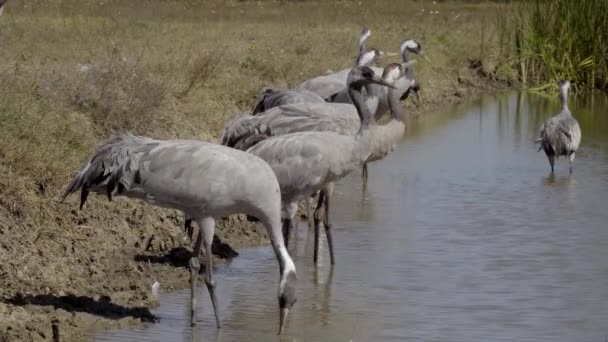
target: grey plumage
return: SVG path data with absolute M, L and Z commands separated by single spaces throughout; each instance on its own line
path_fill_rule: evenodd
M 257 135 L 278 136 L 296 132 L 319 131 L 329 131 L 341 134 L 352 135 L 356 134 L 360 128 L 360 119 L 357 109 L 351 104 L 327 103 L 311 103 L 307 102 L 280 106 L 254 116 L 246 114 L 242 114 L 228 123 L 224 128 L 221 135 L 221 143 L 228 146 L 234 147 L 241 142 Z M 402 66 L 395 64 L 386 67 L 387 72 L 383 72 L 383 80 L 388 83 L 393 84 L 402 77 L 398 70 L 404 70 L 411 66 L 411 62 Z M 377 98 L 370 102 L 370 95 L 374 95 L 378 91 L 377 84 L 371 84 L 366 88 L 362 90 L 367 109 L 377 108 Z M 402 89 L 390 89 L 401 97 Z M 393 105 L 392 110 L 400 110 L 399 106 Z M 381 118 L 375 114 L 376 119 Z
M 297 90 L 307 90 L 316 93 L 324 99 L 326 99 L 346 88 L 347 78 L 352 68 L 348 68 L 331 74 L 319 76 L 305 81 L 294 88 Z M 379 59 L 385 56 L 385 52 L 381 50 L 373 48 L 366 48 L 366 42 L 371 35 L 371 31 L 365 27 L 360 35 L 359 42 L 359 50 L 354 66 L 371 66 L 376 64 Z
M 410 64 L 406 71 L 406 76 L 400 79 L 395 82 L 395 87 L 400 90 L 402 94 L 401 99 L 404 100 L 413 91 L 419 104 L 420 103 L 419 84 L 416 80 L 414 74 L 414 67 Z M 403 62 L 404 63 L 409 64 L 410 60 L 410 53 L 414 53 L 428 60 L 428 58 L 422 49 L 420 43 L 412 39 L 405 39 L 400 45 L 400 50 Z M 388 109 L 388 91 L 386 87 L 376 87 L 375 95 L 378 97 L 378 108 L 376 111 L 376 118 L 381 117 Z M 352 103 L 345 86 L 341 91 L 329 97 L 328 101 L 335 103 Z M 375 73 L 381 75 L 385 69 L 377 67 L 372 67 Z
M 203 243 L 208 256 L 211 256 L 211 246 L 216 218 L 236 213 L 245 213 L 259 218 L 265 226 L 280 265 L 279 293 L 281 317 L 285 316 L 295 299 L 294 293 L 295 267 L 287 251 L 281 234 L 280 211 L 280 188 L 273 171 L 268 164 L 256 156 L 223 146 L 204 142 L 181 140 L 164 141 L 126 134 L 109 139 L 95 150 L 62 195 L 61 200 L 81 189 L 81 207 L 90 191 L 106 194 L 110 198 L 117 195 L 141 199 L 159 206 L 180 210 L 196 221 L 200 229 L 190 263 L 191 278 L 192 320 L 193 324 L 196 304 L 194 293 L 199 264 L 197 259 Z M 218 328 L 220 323 L 212 269 L 212 258 L 208 258 L 205 279 L 213 304 Z
M 275 173 L 280 184 L 284 210 L 284 235 L 288 238 L 298 202 L 308 197 L 344 176 L 370 158 L 374 151 L 374 141 L 379 133 L 370 126 L 373 122 L 372 114 L 366 106 L 363 96 L 363 89 L 374 83 L 389 85 L 379 77 L 368 67 L 355 67 L 349 75 L 349 88 L 359 115 L 360 121 L 358 133 L 354 135 L 346 135 L 328 131 L 300 132 L 271 137 L 262 141 L 250 148 L 248 152 L 256 155 L 267 161 Z M 334 262 L 330 223 L 325 226 L 330 252 L 331 262 Z M 315 263 L 318 249 L 315 247 Z M 318 234 L 314 240 L 318 241 Z
M 560 99 L 562 108 L 559 113 L 545 121 L 540 129 L 539 138 L 536 142 L 540 143 L 539 150 L 544 150 L 549 162 L 551 168 L 551 172 L 554 172 L 554 165 L 555 159 L 561 156 L 565 156 L 569 158 L 570 174 L 573 170 L 573 163 L 581 141 L 582 135 L 578 122 L 572 115 L 568 107 L 568 93 L 570 86 L 570 81 L 562 81 L 559 83 L 560 91 Z
M 245 146 L 256 139 L 251 137 L 257 136 L 259 137 L 266 136 L 270 136 L 271 134 L 270 126 L 260 119 L 261 116 L 255 116 L 245 112 L 241 112 L 235 114 L 231 120 L 226 124 L 221 133 L 220 140 L 221 145 L 236 148 L 242 150 L 246 150 L 246 148 L 239 148 L 236 146 Z
M 281 105 L 290 104 L 310 102 L 323 103 L 324 99 L 315 93 L 307 90 L 283 89 L 272 89 L 268 88 L 263 90 L 256 100 L 252 114 L 255 115 Z

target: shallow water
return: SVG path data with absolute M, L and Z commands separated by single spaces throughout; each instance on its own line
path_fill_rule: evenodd
M 384 160 L 371 165 L 368 187 L 363 195 L 359 172 L 349 176 L 337 186 L 332 211 L 337 265 L 331 270 L 324 242 L 319 267 L 312 266 L 312 238 L 304 223 L 300 225 L 293 254 L 298 272 L 298 300 L 291 313 L 282 341 L 604 341 L 608 333 L 608 100 L 601 96 L 573 99 L 571 107 L 581 125 L 583 137 L 573 176 L 569 176 L 567 160 L 558 160 L 555 176 L 550 176 L 548 162 L 542 152 L 537 152 L 534 143 L 541 122 L 558 111 L 557 99 L 513 93 L 489 97 L 415 120 L 397 150 Z M 217 330 L 206 289 L 201 283 L 199 295 L 203 306 L 198 314 L 199 326 L 190 329 L 188 315 L 188 290 L 163 295 L 160 307 L 154 310 L 161 322 L 124 330 L 95 332 L 94 341 L 277 341 L 278 310 L 276 299 L 278 267 L 270 246 L 241 250 L 241 256 L 216 271 L 223 329 Z

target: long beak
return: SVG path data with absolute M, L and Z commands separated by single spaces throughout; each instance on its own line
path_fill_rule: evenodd
M 374 76 L 370 81 L 373 83 L 379 84 L 393 89 L 397 88 L 395 86 L 385 81 L 380 77 L 376 75 L 374 75 Z
M 426 55 L 423 51 L 419 51 L 418 55 L 422 57 L 430 64 L 432 64 L 432 63 L 429 57 L 427 56 Z
M 289 313 L 289 309 L 287 308 L 283 308 L 281 309 L 280 310 L 280 323 L 279 330 L 278 334 L 281 335 L 283 331 L 284 325 L 286 323 L 287 317 Z
M 386 52 L 386 56 L 388 57 L 392 57 L 400 55 L 399 54 L 395 52 Z

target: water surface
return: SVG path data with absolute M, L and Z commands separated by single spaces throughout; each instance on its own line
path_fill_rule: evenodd
M 413 120 L 405 138 L 393 154 L 371 166 L 367 190 L 363 194 L 359 173 L 351 174 L 337 186 L 332 213 L 337 265 L 331 269 L 324 243 L 319 267 L 312 264 L 312 237 L 303 223 L 300 227 L 293 253 L 298 271 L 298 298 L 282 340 L 277 337 L 278 313 L 276 296 L 279 269 L 270 246 L 244 250 L 231 264 L 218 267 L 216 271 L 223 329 L 217 331 L 206 288 L 201 284 L 199 295 L 203 306 L 197 317 L 199 325 L 192 329 L 188 322 L 188 290 L 164 295 L 156 312 L 161 322 L 125 330 L 96 332 L 94 341 L 524 341 L 604 341 L 608 333 L 608 100 L 600 96 L 574 99 L 571 107 L 583 131 L 582 146 L 575 162 L 574 174 L 569 176 L 567 160 L 558 160 L 555 176 L 551 176 L 547 160 L 534 144 L 541 122 L 558 111 L 557 99 L 512 93 L 487 98 Z

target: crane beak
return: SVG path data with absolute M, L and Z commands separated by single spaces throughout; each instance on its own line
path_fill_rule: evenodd
M 278 334 L 281 335 L 283 331 L 284 327 L 285 322 L 286 324 L 288 313 L 289 315 L 289 309 L 287 308 L 281 308 L 280 311 L 280 321 L 279 330 Z
M 386 52 L 386 56 L 388 57 L 392 57 L 400 55 L 399 54 L 395 52 Z
M 421 50 L 422 51 L 419 51 L 418 55 L 422 57 L 430 64 L 432 64 L 432 63 L 429 57 Z

